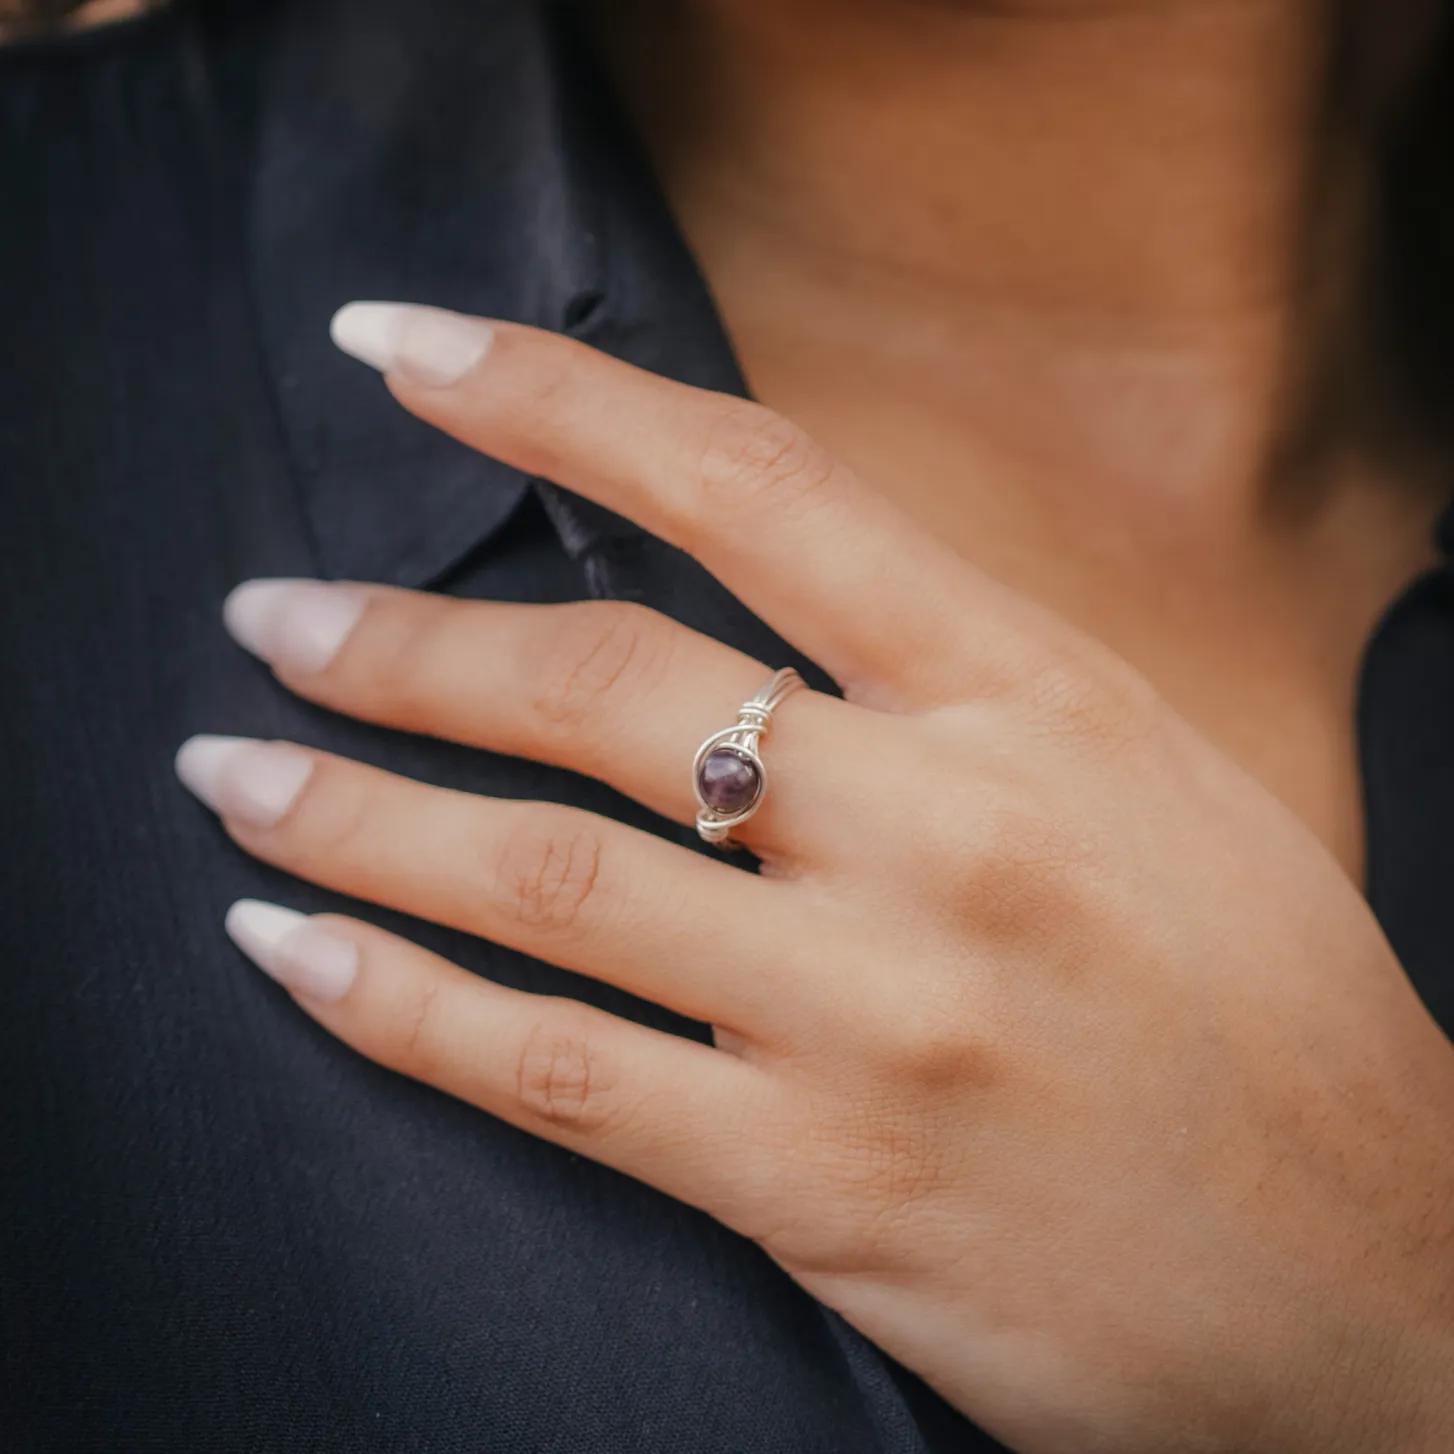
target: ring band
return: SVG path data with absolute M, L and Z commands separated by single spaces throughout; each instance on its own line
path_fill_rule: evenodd
M 762 803 L 767 787 L 766 768 L 759 754 L 759 743 L 770 727 L 773 710 L 794 690 L 807 685 L 794 667 L 777 670 L 767 684 L 740 708 L 737 723 L 708 737 L 697 751 L 692 764 L 692 786 L 700 808 L 696 820 L 697 831 L 704 841 L 729 848 L 741 847 L 731 836 L 731 830 L 752 817 Z

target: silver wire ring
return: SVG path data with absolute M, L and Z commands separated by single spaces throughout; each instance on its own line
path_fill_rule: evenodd
M 742 846 L 731 835 L 731 830 L 751 818 L 761 805 L 767 790 L 767 772 L 759 751 L 760 741 L 770 728 L 773 710 L 794 690 L 807 685 L 795 668 L 777 670 L 767 684 L 740 708 L 737 723 L 710 736 L 700 745 L 692 764 L 692 788 L 699 805 L 695 828 L 704 841 L 731 849 Z

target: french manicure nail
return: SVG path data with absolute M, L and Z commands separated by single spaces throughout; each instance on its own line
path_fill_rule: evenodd
M 257 900 L 241 900 L 233 904 L 225 918 L 226 931 L 235 944 L 268 975 L 291 991 L 320 1001 L 335 1002 L 350 990 L 358 973 L 358 951 L 354 944 L 320 927 L 310 917 L 284 907 Z
M 385 373 L 395 374 L 409 382 L 428 387 L 440 388 L 454 385 L 481 362 L 493 341 L 494 329 L 485 321 L 441 309 L 408 304 L 381 302 L 352 302 L 339 309 L 330 324 L 331 339 L 343 352 Z
M 313 755 L 287 743 L 264 742 L 254 739 L 199 734 L 185 742 L 176 754 L 175 769 L 183 784 L 214 811 L 260 829 L 273 826 L 288 812 L 312 771 Z
M 317 673 L 329 665 L 357 623 L 367 603 L 367 593 L 357 588 L 317 581 L 284 579 L 262 579 L 243 582 L 230 593 L 223 606 L 225 628 L 240 645 L 274 667 L 304 675 Z

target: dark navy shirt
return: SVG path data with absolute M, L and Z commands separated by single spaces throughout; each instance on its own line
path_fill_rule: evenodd
M 996 1447 L 735 1236 L 668 1198 L 369 1064 L 315 1026 L 226 943 L 222 911 L 248 894 L 312 910 L 358 908 L 245 857 L 172 777 L 173 748 L 198 730 L 299 739 L 427 780 L 492 794 L 561 799 L 695 841 L 598 784 L 559 770 L 374 730 L 297 701 L 221 634 L 219 605 L 244 577 L 318 574 L 510 600 L 631 597 L 777 664 L 803 663 L 689 559 L 624 520 L 469 452 L 396 408 L 375 375 L 331 348 L 328 316 L 349 298 L 407 299 L 546 325 L 686 381 L 741 392 L 738 368 L 692 262 L 561 7 L 522 0 L 217 0 L 68 40 L 0 48 L 0 1220 L 0 1449 L 117 1454 L 318 1451 L 600 1451 L 604 1454 L 922 1454 Z M 1454 1021 L 1454 606 L 1442 567 L 1411 587 L 1371 644 L 1360 703 L 1373 904 L 1431 1009 Z M 476 971 L 529 990 L 568 993 L 692 1036 L 704 1031 L 602 985 L 434 927 L 362 909 Z

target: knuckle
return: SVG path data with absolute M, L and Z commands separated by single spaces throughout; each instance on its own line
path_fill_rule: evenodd
M 520 1107 L 528 1117 L 556 1128 L 580 1132 L 598 1132 L 614 1119 L 617 1108 L 613 1079 L 585 1026 L 566 1013 L 531 1026 L 521 1045 L 516 1068 L 516 1093 Z
M 432 975 L 423 980 L 407 1018 L 400 1029 L 392 1067 L 428 1081 L 438 1058 L 437 1052 L 440 1041 L 440 980 Z
M 588 603 L 560 608 L 545 648 L 527 668 L 536 684 L 530 698 L 533 717 L 544 731 L 574 739 L 624 691 L 639 686 L 644 676 L 658 668 L 670 647 L 659 616 L 646 607 L 625 603 Z
M 1094 750 L 1116 750 L 1142 741 L 1155 719 L 1160 699 L 1147 679 L 1107 651 L 1092 649 L 1058 652 L 1039 664 L 1025 685 L 1023 700 L 1031 719 L 1054 738 Z
M 593 917 L 599 912 L 603 848 L 599 835 L 573 815 L 563 821 L 553 821 L 553 813 L 534 810 L 518 826 L 507 833 L 500 851 L 496 874 L 496 898 L 514 922 L 536 933 L 565 934 L 582 927 L 589 910 Z
M 514 355 L 513 379 L 508 401 L 515 433 L 525 438 L 538 438 L 549 433 L 577 402 L 582 360 L 576 346 L 565 339 L 512 336 L 504 344 Z
M 708 433 L 697 471 L 697 512 L 711 519 L 749 507 L 793 508 L 822 489 L 834 476 L 834 464 L 827 452 L 796 424 L 760 406 L 743 403 L 723 411 Z
M 1059 727 L 1064 724 L 1068 729 L 1096 709 L 1095 684 L 1079 659 L 1070 651 L 1051 653 L 1032 668 L 1023 687 L 1023 697 L 1026 707 L 1035 719 Z
M 843 1098 L 805 1109 L 804 1124 L 793 1129 L 793 1155 L 774 1162 L 770 1178 L 734 1225 L 776 1257 L 806 1272 L 853 1276 L 901 1257 L 909 1230 L 921 1215 L 921 1205 L 945 1184 L 945 1158 L 940 1129 L 948 1115 L 922 1108 L 938 1092 L 898 1080 L 891 1096 Z M 887 1073 L 899 1075 L 899 1066 L 888 1066 Z M 798 1167 L 810 1168 L 806 1177 L 799 1177 Z

